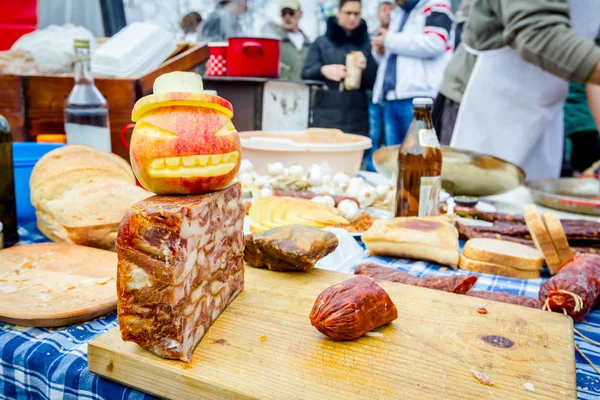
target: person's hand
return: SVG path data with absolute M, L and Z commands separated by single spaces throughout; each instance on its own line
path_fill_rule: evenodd
M 375 48 L 383 48 L 384 46 L 385 38 L 385 34 L 381 34 L 371 38 L 371 46 Z
M 336 64 L 326 65 L 321 67 L 321 74 L 326 78 L 335 82 L 339 82 L 345 78 L 346 74 L 346 69 L 344 65 Z
M 362 70 L 365 70 L 367 66 L 367 60 L 365 56 L 362 52 L 359 51 L 355 53 L 354 60 L 356 67 L 357 67 Z
M 371 45 L 375 52 L 377 54 L 381 56 L 385 54 L 385 48 L 384 44 L 385 40 L 385 34 L 388 30 L 382 30 L 383 33 L 380 34 L 371 38 Z

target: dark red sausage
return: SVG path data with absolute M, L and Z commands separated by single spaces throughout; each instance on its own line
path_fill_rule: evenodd
M 497 292 L 481 291 L 471 290 L 465 294 L 468 296 L 475 297 L 488 300 L 512 304 L 520 305 L 526 307 L 541 309 L 543 305 L 543 302 L 535 298 L 524 296 L 515 295 L 507 293 L 501 292 Z
M 564 265 L 558 273 L 543 284 L 540 289 L 539 294 L 539 299 L 547 305 L 547 307 L 553 311 L 560 312 L 564 311 L 576 321 L 583 319 L 592 308 L 597 304 L 600 297 L 600 256 L 593 254 L 576 254 L 573 258 Z
M 355 339 L 376 328 L 389 323 L 397 318 L 397 310 L 389 296 L 375 281 L 366 277 L 360 276 L 345 281 L 324 290 L 317 298 L 310 314 L 310 320 L 312 325 L 323 334 L 335 340 L 350 340 Z
M 275 189 L 273 192 L 275 196 L 281 196 L 301 198 L 307 199 L 311 199 L 318 196 L 324 196 L 324 194 L 317 194 L 310 192 L 305 192 L 286 190 Z M 360 206 L 360 204 L 358 200 L 352 197 L 342 196 L 329 196 L 334 199 L 336 207 L 342 200 L 349 200 L 353 201 Z
M 362 264 L 355 269 L 354 274 L 368 276 L 374 279 L 385 280 L 415 286 L 428 288 L 448 292 L 459 294 L 464 294 L 470 290 L 477 281 L 478 277 L 474 276 L 455 275 L 449 276 L 436 276 L 416 277 L 407 273 L 401 272 L 394 269 L 373 264 Z

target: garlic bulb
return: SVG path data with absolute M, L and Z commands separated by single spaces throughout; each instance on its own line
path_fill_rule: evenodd
M 239 182 L 244 183 L 251 183 L 253 182 L 253 178 L 251 173 L 246 172 L 246 173 L 239 174 L 237 178 L 238 178 Z
M 366 186 L 362 187 L 357 198 L 361 206 L 362 207 L 366 207 L 371 206 L 374 202 L 376 200 L 377 196 L 375 188 L 371 187 L 373 186 Z
M 325 174 L 323 170 L 320 165 L 314 164 L 309 168 L 309 172 L 317 172 L 322 175 L 326 175 Z
M 354 201 L 346 199 L 340 202 L 337 207 L 341 213 L 349 222 L 353 222 L 358 219 L 361 214 L 361 212 L 358 206 Z
M 312 166 L 311 169 L 308 174 L 307 178 L 307 182 L 312 186 L 319 186 L 323 184 L 323 177 L 319 167 L 319 169 L 312 169 Z
M 270 187 L 270 178 L 266 176 L 257 176 L 254 180 L 254 184 L 260 188 L 266 188 Z
M 274 194 L 272 189 L 268 188 L 264 188 L 260 190 L 260 193 L 261 197 L 272 197 Z
M 283 175 L 284 173 L 284 167 L 282 163 L 273 163 L 267 165 L 267 169 L 268 173 L 270 176 L 274 176 Z
M 386 195 L 385 199 L 383 201 L 383 205 L 388 206 L 393 206 L 395 203 L 395 195 L 394 191 L 389 191 Z
M 375 189 L 378 200 L 379 199 L 383 200 L 391 190 L 391 186 L 386 184 L 378 184 Z
M 302 166 L 298 165 L 294 165 L 289 168 L 289 175 L 293 175 L 302 176 L 304 173 L 304 169 Z
M 240 166 L 240 168 L 238 174 L 247 173 L 245 172 L 250 172 L 253 170 L 253 166 L 251 162 L 249 160 L 243 159 L 242 160 Z
M 326 196 L 317 196 L 311 199 L 311 201 L 327 205 L 331 207 L 335 207 L 335 200 L 330 196 L 324 195 Z
M 344 187 L 344 188 L 348 185 L 350 181 L 350 177 L 346 174 L 342 172 L 338 172 L 332 178 L 334 183 L 338 186 Z

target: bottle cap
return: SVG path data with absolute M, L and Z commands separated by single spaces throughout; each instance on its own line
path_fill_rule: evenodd
M 38 134 L 36 138 L 36 142 L 39 143 L 66 143 L 66 135 L 64 134 Z
M 83 39 L 74 39 L 74 47 L 77 48 L 88 48 L 90 47 L 89 40 Z
M 479 201 L 477 197 L 469 196 L 455 196 L 454 199 L 456 205 L 467 207 L 474 207 L 478 202 Z
M 433 105 L 433 100 L 430 98 L 418 97 L 413 99 L 413 105 Z

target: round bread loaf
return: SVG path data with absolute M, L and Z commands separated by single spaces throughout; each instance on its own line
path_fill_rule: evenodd
M 68 145 L 54 150 L 44 155 L 34 166 L 30 179 L 31 203 L 35 208 L 42 199 L 49 200 L 61 197 L 65 192 L 83 183 L 95 181 L 117 181 L 135 184 L 135 177 L 128 163 L 120 157 L 112 153 L 102 152 L 85 145 Z
M 49 152 L 35 164 L 30 180 L 31 201 L 36 210 L 37 224 L 39 230 L 47 237 L 56 242 L 63 242 L 105 249 L 114 249 L 119 223 L 127 208 L 153 194 L 135 185 L 135 177 L 127 162 L 115 154 L 102 152 L 84 145 L 69 145 Z

